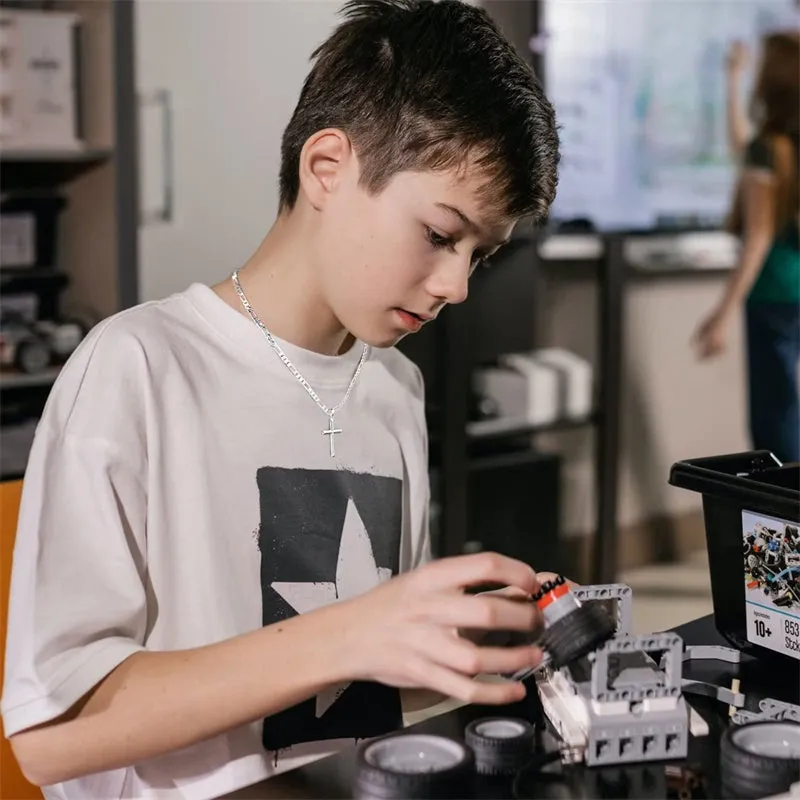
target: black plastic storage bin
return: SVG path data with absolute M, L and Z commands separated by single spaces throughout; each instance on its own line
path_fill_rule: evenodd
M 715 624 L 719 633 L 741 651 L 767 661 L 779 668 L 800 670 L 800 564 L 791 568 L 800 550 L 800 464 L 782 464 L 770 451 L 753 451 L 742 453 L 682 461 L 673 465 L 669 481 L 671 485 L 702 494 Z

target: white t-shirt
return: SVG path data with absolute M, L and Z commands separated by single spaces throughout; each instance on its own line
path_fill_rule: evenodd
M 255 324 L 198 283 L 182 293 L 119 313 L 96 327 L 65 366 L 53 388 L 37 432 L 25 478 L 13 566 L 2 712 L 6 735 L 57 718 L 133 652 L 193 648 L 224 640 L 364 590 L 429 559 L 427 445 L 421 374 L 397 349 L 372 349 L 349 400 L 336 416 L 335 458 L 330 455 L 326 416 L 277 356 Z M 62 800 L 123 797 L 212 798 L 402 724 L 399 692 L 374 683 L 355 683 L 340 694 L 328 692 L 266 720 L 149 762 L 46 788 L 46 797 Z M 288 357 L 330 408 L 341 400 L 361 353 L 361 342 L 341 357 L 323 356 L 280 342 Z

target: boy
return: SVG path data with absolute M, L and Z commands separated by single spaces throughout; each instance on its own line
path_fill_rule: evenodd
M 124 312 L 98 325 L 61 373 L 39 427 L 26 478 L 12 581 L 3 718 L 18 759 L 27 776 L 55 798 L 215 797 L 358 739 L 384 733 L 402 725 L 399 688 L 427 688 L 468 701 L 502 704 L 521 698 L 525 688 L 515 683 L 490 684 L 473 679 L 480 672 L 508 674 L 538 662 L 535 647 L 483 648 L 456 630 L 530 630 L 536 611 L 505 596 L 471 596 L 464 588 L 489 582 L 530 594 L 538 580 L 525 564 L 489 553 L 428 562 L 426 434 L 420 373 L 391 346 L 467 295 L 468 277 L 479 262 L 498 250 L 522 215 L 542 219 L 554 197 L 558 145 L 553 113 L 534 77 L 482 10 L 451 0 L 362 0 L 347 5 L 344 22 L 320 48 L 283 140 L 279 217 L 250 262 L 214 288 L 196 285 L 181 294 Z

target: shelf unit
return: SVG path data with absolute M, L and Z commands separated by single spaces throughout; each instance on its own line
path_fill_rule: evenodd
M 134 83 L 133 0 L 60 0 L 57 4 L 31 1 L 25 9 L 72 11 L 80 16 L 78 56 L 78 82 L 79 134 L 84 146 L 79 149 L 43 149 L 0 148 L 0 182 L 4 195 L 38 192 L 58 192 L 68 203 L 59 216 L 55 263 L 32 269 L 0 269 L 0 291 L 4 294 L 32 289 L 43 281 L 67 283 L 61 290 L 62 310 L 83 312 L 95 322 L 135 303 L 138 256 L 138 222 L 136 136 L 136 95 Z M 0 370 L 0 403 L 3 409 L 3 426 L 14 423 L 27 403 L 30 418 L 39 414 L 59 370 L 55 367 L 35 376 Z M 20 471 L 3 471 L 0 480 L 20 478 Z
M 699 268 L 677 264 L 673 267 L 636 267 L 626 259 L 627 236 L 620 234 L 597 236 L 518 237 L 490 270 L 490 277 L 476 276 L 467 303 L 446 309 L 432 329 L 400 346 L 424 371 L 429 399 L 429 432 L 433 462 L 439 471 L 441 514 L 439 522 L 441 556 L 464 552 L 469 524 L 468 486 L 471 469 L 478 463 L 474 454 L 476 446 L 517 442 L 529 445 L 538 435 L 584 429 L 594 433 L 594 483 L 596 495 L 596 516 L 590 544 L 590 567 L 585 579 L 594 583 L 613 582 L 617 577 L 617 541 L 621 411 L 625 341 L 625 300 L 628 287 L 647 281 L 721 280 L 730 272 L 730 267 Z M 471 374 L 476 365 L 517 349 L 535 349 L 538 345 L 535 333 L 538 311 L 547 301 L 544 276 L 552 274 L 562 280 L 591 278 L 597 285 L 598 318 L 597 325 L 598 355 L 595 371 L 595 407 L 593 413 L 584 419 L 563 419 L 542 427 L 515 420 L 470 420 L 469 397 Z M 577 575 L 582 565 L 566 564 Z M 522 256 L 522 264 L 507 263 Z
M 91 148 L 79 151 L 16 150 L 3 149 L 0 154 L 2 167 L 2 185 L 5 192 L 20 189 L 26 189 L 32 186 L 40 187 L 61 186 L 111 160 L 113 153 L 112 148 Z
M 597 415 L 591 414 L 586 417 L 561 419 L 547 424 L 534 424 L 521 420 L 502 418 L 493 418 L 467 422 L 467 438 L 471 441 L 486 441 L 511 437 L 520 436 L 562 432 L 567 430 L 580 429 L 595 423 Z
M 32 387 L 40 387 L 51 386 L 55 381 L 60 371 L 59 367 L 52 367 L 41 372 L 33 374 L 28 374 L 15 371 L 0 371 L 0 386 L 4 389 L 18 389 Z
M 617 461 L 615 409 L 618 405 L 618 389 L 605 379 L 596 382 L 596 408 L 592 414 L 580 419 L 562 419 L 546 425 L 534 425 L 521 420 L 495 419 L 475 419 L 470 406 L 472 375 L 477 366 L 494 362 L 501 354 L 536 349 L 539 345 L 536 329 L 541 306 L 546 302 L 542 259 L 538 257 L 539 238 L 532 233 L 519 233 L 488 269 L 475 274 L 467 302 L 445 309 L 435 326 L 403 341 L 400 348 L 419 365 L 425 378 L 432 468 L 436 474 L 439 507 L 437 556 L 455 555 L 470 550 L 471 510 L 475 506 L 469 490 L 476 473 L 516 463 L 519 459 L 548 456 L 536 447 L 536 436 L 568 430 L 593 429 L 597 435 L 599 493 L 598 525 L 609 526 L 616 515 L 616 470 L 608 466 Z M 606 351 L 618 350 L 621 325 L 617 309 L 619 287 L 608 268 L 604 271 L 600 336 Z M 615 382 L 613 363 L 597 371 Z M 551 542 L 541 542 L 549 557 L 555 552 Z M 533 493 L 537 487 L 517 484 L 519 491 Z M 575 575 L 574 564 L 564 564 Z M 531 538 L 537 533 L 532 524 Z M 540 512 L 532 506 L 533 515 Z

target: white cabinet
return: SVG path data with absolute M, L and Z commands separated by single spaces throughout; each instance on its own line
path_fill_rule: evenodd
M 142 213 L 139 230 L 139 301 L 156 299 L 181 290 L 194 281 L 214 283 L 243 263 L 258 245 L 277 215 L 280 142 L 308 70 L 310 54 L 336 25 L 339 0 L 137 0 L 135 16 L 136 81 L 139 98 L 139 200 Z

